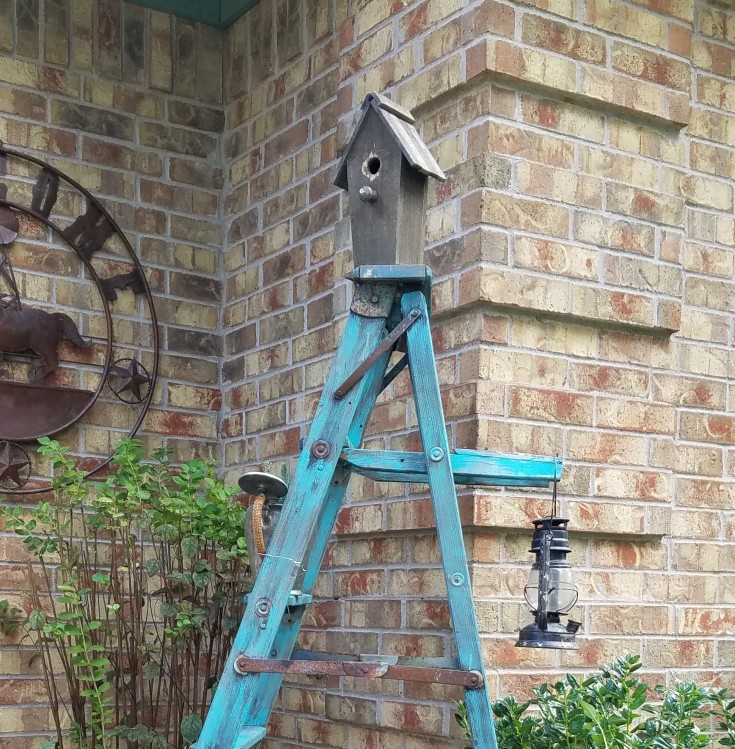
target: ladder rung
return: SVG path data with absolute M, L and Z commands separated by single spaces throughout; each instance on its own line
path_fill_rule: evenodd
M 233 749 L 249 749 L 257 744 L 265 737 L 266 731 L 265 727 L 253 726 L 247 726 L 241 730 L 235 743 Z
M 300 606 L 306 606 L 312 603 L 313 599 L 312 595 L 293 590 L 289 595 L 287 601 L 287 607 L 292 608 Z M 244 603 L 247 605 L 251 597 L 249 593 L 244 596 Z
M 364 661 L 292 660 L 248 658 L 240 655 L 235 662 L 235 670 L 241 674 L 264 673 L 295 674 L 319 676 L 346 676 L 364 678 L 382 678 L 440 684 L 448 684 L 462 686 L 468 689 L 475 689 L 484 686 L 484 676 L 480 671 L 397 665 L 376 661 Z

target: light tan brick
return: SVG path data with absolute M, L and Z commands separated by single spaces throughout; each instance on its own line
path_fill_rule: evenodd
M 690 65 L 669 55 L 660 54 L 615 40 L 612 47 L 612 67 L 630 75 L 642 78 L 654 83 L 688 92 L 690 87 L 691 77 Z
M 518 47 L 503 41 L 481 42 L 467 51 L 467 79 L 489 72 L 500 76 L 565 92 L 574 92 L 576 87 L 574 63 L 538 49 Z
M 597 349 L 597 333 L 594 328 L 549 320 L 539 321 L 526 318 L 518 318 L 513 321 L 512 336 L 513 341 L 516 345 L 533 350 L 555 352 L 577 357 L 591 358 L 595 357 Z
M 562 391 L 542 390 L 535 390 L 517 387 L 510 387 L 510 415 L 524 418 L 545 420 L 557 423 L 569 423 L 587 425 L 591 425 L 593 400 L 589 397 Z
M 461 65 L 462 61 L 458 54 L 442 61 L 442 64 L 430 68 L 404 83 L 399 88 L 397 98 L 400 104 L 408 109 L 413 109 L 418 106 L 427 104 L 437 97 L 455 88 L 461 82 L 462 76 Z
M 591 0 L 585 4 L 585 18 L 588 23 L 595 27 L 602 29 L 658 47 L 664 47 L 666 42 L 666 24 L 659 16 L 625 5 L 617 0 Z
M 595 178 L 580 175 L 531 163 L 521 163 L 518 167 L 518 186 L 521 191 L 531 196 L 546 198 L 553 200 L 592 208 L 601 207 L 602 199 L 602 182 Z
M 527 95 L 522 99 L 522 113 L 525 122 L 598 143 L 602 143 L 605 131 L 605 120 L 604 116 L 589 109 L 549 99 L 540 99 Z
M 670 497 L 671 489 L 671 481 L 668 474 L 650 471 L 638 471 L 604 468 L 600 468 L 595 471 L 593 489 L 594 495 L 600 497 L 608 497 L 620 499 L 630 499 L 654 501 L 666 501 Z
M 571 459 L 599 463 L 645 465 L 647 461 L 647 441 L 645 437 L 637 437 L 620 435 L 601 432 L 572 431 L 568 433 L 567 456 Z
M 647 433 L 666 434 L 673 434 L 676 422 L 676 409 L 671 405 L 632 400 L 598 398 L 597 421 L 598 426 L 629 431 L 639 431 Z

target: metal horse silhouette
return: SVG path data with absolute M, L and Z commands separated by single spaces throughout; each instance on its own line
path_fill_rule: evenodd
M 13 295 L 0 295 L 0 361 L 7 353 L 35 352 L 39 358 L 31 364 L 27 377 L 31 383 L 39 382 L 48 374 L 58 368 L 58 348 L 61 341 L 67 340 L 79 347 L 85 348 L 90 345 L 80 335 L 76 325 L 70 316 L 63 313 L 51 313 L 32 308 L 23 308 L 7 254 L 4 252 L 4 257 L 0 257 L 0 273 L 9 282 Z
M 15 353 L 31 350 L 41 357 L 31 365 L 28 375 L 29 382 L 38 382 L 51 372 L 58 368 L 58 347 L 61 341 L 67 340 L 79 347 L 86 347 L 90 345 L 80 335 L 72 318 L 63 313 L 50 313 L 36 309 L 15 309 L 11 307 L 0 308 L 0 361 L 5 353 Z

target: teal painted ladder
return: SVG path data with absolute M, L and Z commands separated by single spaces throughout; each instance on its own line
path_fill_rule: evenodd
M 264 738 L 269 717 L 285 672 L 393 678 L 464 685 L 467 709 L 475 749 L 498 749 L 486 681 L 456 494 L 455 483 L 488 486 L 545 486 L 561 477 L 561 462 L 553 458 L 508 455 L 470 450 L 450 451 L 445 425 L 431 337 L 429 314 L 431 275 L 426 266 L 362 266 L 353 273 L 355 292 L 350 314 L 284 502 L 284 507 L 263 561 L 196 749 L 248 749 Z M 380 481 L 425 482 L 430 485 L 457 654 L 457 659 L 394 659 L 378 656 L 343 656 L 320 660 L 317 654 L 293 653 L 299 629 L 352 472 Z M 410 372 L 423 449 L 420 453 L 359 450 L 367 423 L 379 394 L 406 364 Z M 402 360 L 388 372 L 389 361 L 394 350 L 406 351 Z

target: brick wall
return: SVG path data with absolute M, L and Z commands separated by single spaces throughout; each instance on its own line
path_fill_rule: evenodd
M 17 0 L 0 3 L 0 140 L 48 160 L 89 188 L 113 212 L 146 268 L 161 326 L 161 377 L 142 439 L 151 447 L 168 444 L 180 458 L 199 456 L 219 460 L 218 440 L 221 271 L 221 176 L 219 154 L 224 117 L 222 102 L 222 49 L 220 32 L 112 0 L 39 1 Z M 0 644 L 0 747 L 14 749 L 39 746 L 39 732 L 50 727 L 39 662 L 32 658 L 33 650 L 4 639 Z M 81 319 L 83 334 L 93 333 L 85 314 L 75 312 L 77 304 L 99 315 L 99 307 L 74 291 L 76 285 L 56 271 L 65 266 L 62 247 L 47 253 L 31 241 L 11 250 L 23 295 L 35 304 L 53 304 Z M 76 442 L 83 454 L 106 454 L 130 423 L 124 407 L 107 394 L 86 420 L 88 427 L 71 430 L 63 439 Z M 0 531 L 0 597 L 28 606 L 21 593 L 26 588 L 23 543 Z M 113 307 L 119 343 L 150 349 L 150 330 L 144 305 L 134 306 L 132 292 L 124 291 Z M 75 213 L 67 207 L 67 224 Z M 63 213 L 65 201 L 56 206 Z
M 528 619 L 520 600 L 528 569 L 529 521 L 548 509 L 546 493 L 465 490 L 460 497 L 492 693 L 526 695 L 531 686 L 568 669 L 592 668 L 622 652 L 641 653 L 653 682 L 685 677 L 732 686 L 735 669 L 735 498 L 731 386 L 733 261 L 733 61 L 735 13 L 713 3 L 598 0 L 305 2 L 265 0 L 232 28 L 227 36 L 225 168 L 225 272 L 223 404 L 225 467 L 234 478 L 244 464 L 292 462 L 299 436 L 304 435 L 338 337 L 350 292 L 342 278 L 351 266 L 346 198 L 331 185 L 335 165 L 365 93 L 382 90 L 412 111 L 449 180 L 431 191 L 425 261 L 435 270 L 435 342 L 452 442 L 458 447 L 559 454 L 564 458 L 563 505 L 573 527 L 573 561 L 579 570 L 581 637 L 577 653 L 514 649 L 515 631 Z M 425 487 L 355 482 L 317 589 L 324 598 L 310 613 L 303 644 L 324 650 L 438 656 L 452 652 L 443 587 Z M 283 711 L 273 719 L 273 745 L 440 747 L 456 738 L 449 690 L 406 684 L 301 679 L 283 689 Z M 416 448 L 415 413 L 404 376 L 389 389 L 375 415 L 369 443 L 372 447 Z
M 731 686 L 735 680 L 735 487 L 732 458 L 735 435 L 730 377 L 735 226 L 733 219 L 735 13 L 724 4 L 689 0 L 538 0 L 534 2 L 265 0 L 223 34 L 114 2 L 74 2 L 71 33 L 55 40 L 66 3 L 43 2 L 45 35 L 34 33 L 34 3 L 17 0 L 17 17 L 0 38 L 0 98 L 8 142 L 47 150 L 64 132 L 74 145 L 64 161 L 129 176 L 127 194 L 109 194 L 109 202 L 129 206 L 125 226 L 158 283 L 170 384 L 161 387 L 161 409 L 187 410 L 186 424 L 206 424 L 205 439 L 183 440 L 181 452 L 216 449 L 217 365 L 221 361 L 221 447 L 223 469 L 234 479 L 245 466 L 293 464 L 299 437 L 305 434 L 348 307 L 350 258 L 346 200 L 330 183 L 360 102 L 370 90 L 384 91 L 412 111 L 449 180 L 430 192 L 426 260 L 435 272 L 435 340 L 451 440 L 458 447 L 563 455 L 562 505 L 571 518 L 583 629 L 577 654 L 513 649 L 516 629 L 527 619 L 520 602 L 528 564 L 529 521 L 547 509 L 547 493 L 462 491 L 460 499 L 492 693 L 525 695 L 532 685 L 569 669 L 592 668 L 622 652 L 641 653 L 653 682 L 684 676 Z M 354 480 L 302 639 L 306 646 L 330 651 L 441 655 L 452 652 L 443 587 L 426 488 Z M 408 684 L 302 679 L 288 682 L 272 727 L 272 744 L 428 749 L 456 741 L 449 690 Z M 7 648 L 0 657 L 0 696 L 10 705 L 24 687 L 23 707 L 0 707 L 1 730 L 33 732 L 44 717 L 27 653 Z M 368 439 L 369 446 L 416 449 L 418 440 L 405 376 L 383 396 Z M 93 134 L 98 119 L 81 106 L 116 111 L 129 130 Z M 9 539 L 3 541 L 9 576 L 17 556 Z M 110 166 L 112 145 L 127 159 Z M 96 162 L 89 140 L 104 144 Z M 157 218 L 135 224 L 137 211 Z M 93 6 L 103 23 L 91 24 Z

